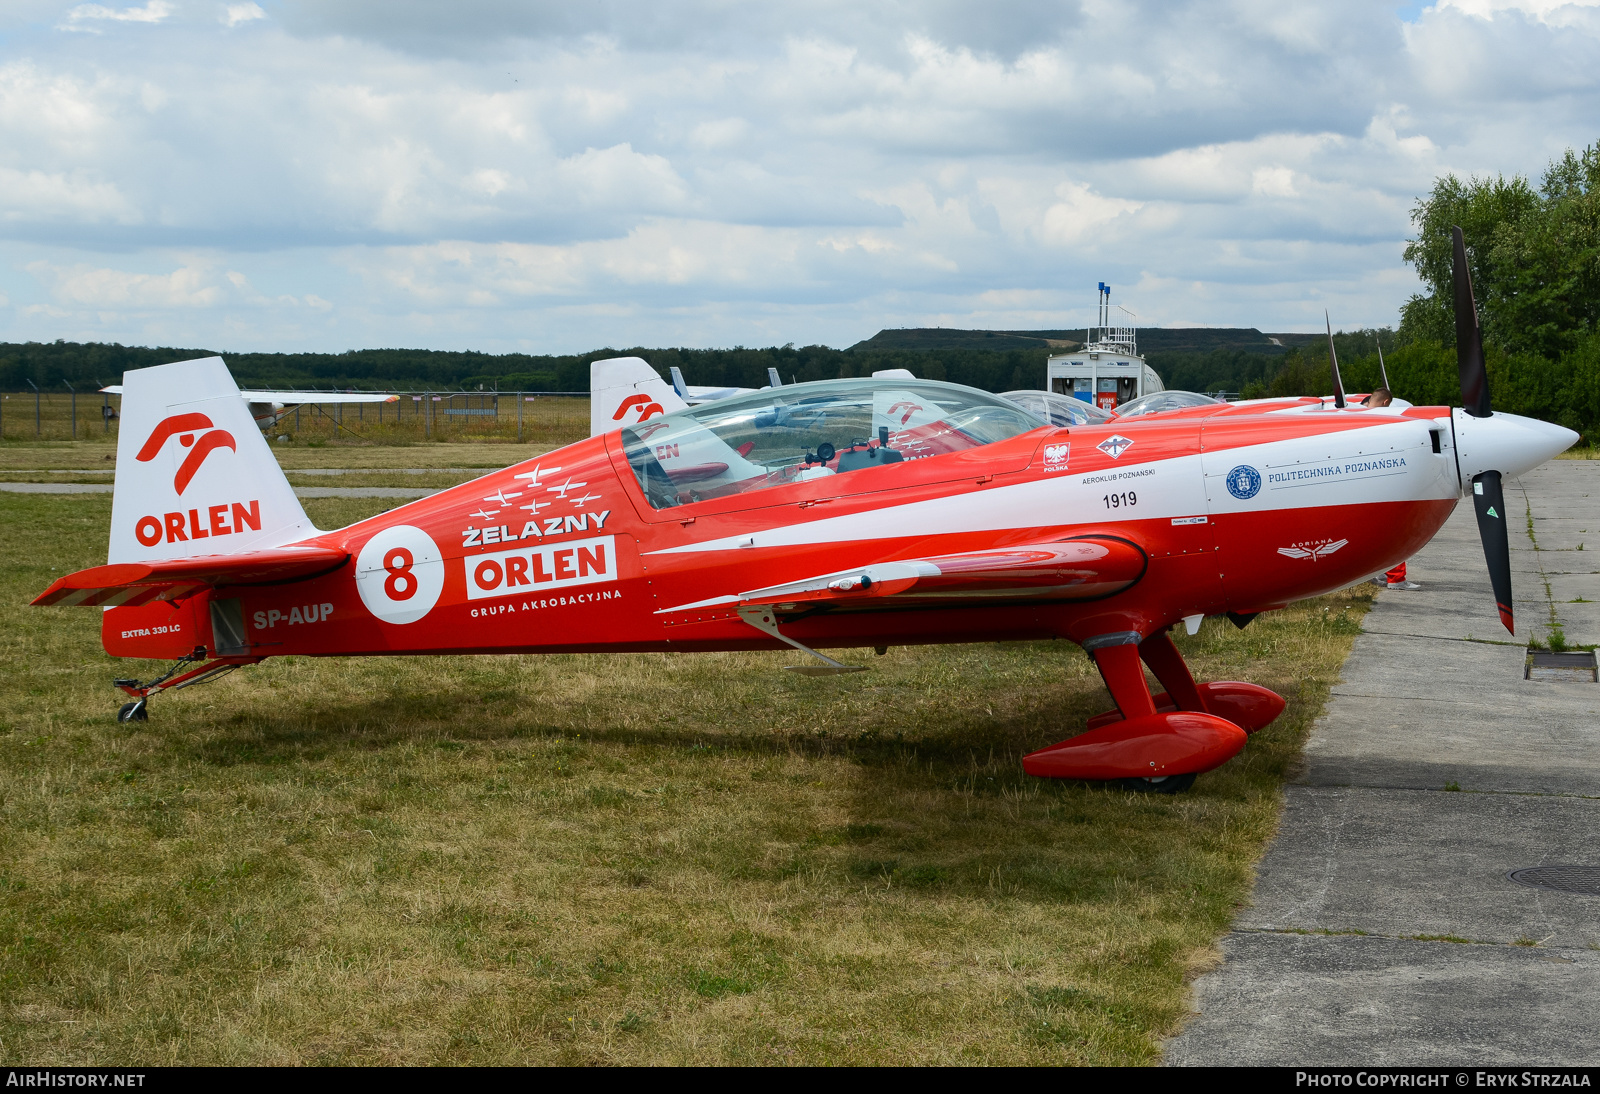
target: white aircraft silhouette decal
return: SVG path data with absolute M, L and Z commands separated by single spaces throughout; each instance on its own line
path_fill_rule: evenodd
M 1303 559 L 1309 558 L 1314 561 L 1330 556 L 1349 543 L 1348 539 L 1342 539 L 1315 546 L 1309 549 L 1295 546 L 1278 548 L 1276 552 L 1289 558 Z
M 529 487 L 536 487 L 541 485 L 540 479 L 541 475 L 548 475 L 561 471 L 560 466 L 549 469 L 543 469 L 540 465 L 536 464 L 535 468 L 530 472 L 517 473 L 514 477 L 520 479 L 527 479 Z

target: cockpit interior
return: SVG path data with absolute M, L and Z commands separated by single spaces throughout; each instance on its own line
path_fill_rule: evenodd
M 835 475 L 860 474 L 907 460 L 925 459 L 1004 440 L 1048 423 L 1009 400 L 980 390 L 939 382 L 886 378 L 833 380 L 765 389 L 652 419 L 621 431 L 625 454 L 650 505 L 662 509 Z

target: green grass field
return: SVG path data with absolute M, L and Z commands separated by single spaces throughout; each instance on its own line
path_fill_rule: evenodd
M 1279 817 L 1280 788 L 1359 628 L 1371 587 L 1264 616 L 1243 632 L 1215 619 L 1180 644 L 1201 678 L 1248 678 L 1284 693 L 1289 712 L 1190 793 L 1168 798 L 1023 777 L 1021 754 L 1074 733 L 1110 701 L 1084 653 L 1065 642 L 893 649 L 860 675 L 818 679 L 781 672 L 786 653 L 269 661 L 203 687 L 156 698 L 148 724 L 118 726 L 110 677 L 152 671 L 100 653 L 96 610 L 26 607 L 57 574 L 103 561 L 110 496 L 0 495 L 0 643 L 7 672 L 0 686 L 0 1058 L 9 1064 L 400 1063 L 1150 1063 L 1189 1011 L 1189 979 L 1209 963 Z M 454 455 L 420 447 L 347 450 L 353 466 L 462 467 Z M 6 446 L 5 467 L 91 467 L 92 445 L 25 452 Z M 331 499 L 306 502 L 321 527 L 336 527 L 393 503 Z

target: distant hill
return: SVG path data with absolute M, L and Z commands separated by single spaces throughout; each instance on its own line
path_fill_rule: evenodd
M 990 351 L 1023 350 L 1069 351 L 1078 348 L 1085 334 L 1081 328 L 1068 330 L 992 331 L 947 328 L 902 328 L 885 330 L 851 347 L 849 352 L 938 351 L 961 349 Z M 1217 350 L 1254 352 L 1279 356 L 1294 346 L 1306 345 L 1318 338 L 1315 334 L 1264 333 L 1254 328 L 1139 328 L 1136 336 L 1142 353 L 1209 353 Z
M 1078 347 L 1084 334 L 1082 330 L 1001 331 L 967 330 L 951 328 L 893 328 L 883 330 L 871 338 L 850 346 L 847 352 L 884 352 L 965 350 L 994 352 L 1012 350 L 1070 350 Z

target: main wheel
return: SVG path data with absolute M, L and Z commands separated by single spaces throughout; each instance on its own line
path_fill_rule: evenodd
M 124 705 L 118 710 L 117 719 L 118 723 L 139 722 L 148 721 L 147 702 L 144 698 Z
M 1123 787 L 1129 790 L 1146 793 L 1175 794 L 1188 790 L 1192 787 L 1197 777 L 1196 772 L 1178 775 L 1149 778 L 1130 778 L 1121 780 Z

